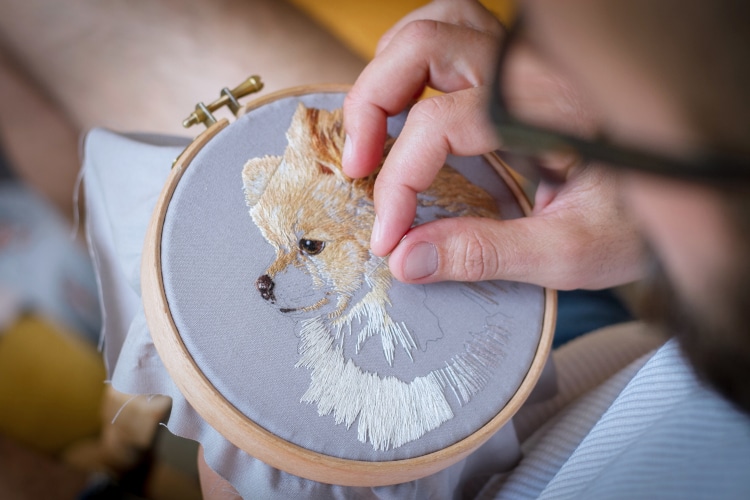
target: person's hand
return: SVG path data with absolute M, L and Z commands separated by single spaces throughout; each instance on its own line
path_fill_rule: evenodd
M 347 96 L 344 107 L 347 138 L 343 161 L 344 170 L 350 177 L 362 177 L 370 174 L 379 164 L 386 136 L 386 118 L 399 113 L 421 94 L 427 84 L 447 94 L 415 104 L 377 180 L 374 195 L 377 216 L 371 243 L 374 254 L 384 255 L 391 251 L 413 222 L 416 206 L 416 193 L 427 188 L 444 162 L 447 151 L 460 155 L 475 155 L 494 149 L 500 144 L 488 124 L 483 107 L 485 87 L 492 81 L 492 64 L 503 29 L 499 22 L 475 1 L 443 1 L 430 4 L 409 14 L 384 35 L 380 41 L 374 60 L 366 67 Z
M 404 127 L 377 177 L 374 194 L 376 221 L 371 238 L 371 250 L 380 256 L 390 253 L 389 264 L 393 276 L 404 282 L 423 283 L 444 280 L 470 281 L 496 279 L 522 281 L 560 289 L 607 287 L 638 278 L 641 244 L 632 224 L 618 205 L 617 180 L 611 171 L 594 166 L 583 168 L 572 158 L 546 157 L 544 166 L 556 169 L 569 181 L 560 188 L 540 184 L 532 217 L 506 221 L 472 218 L 442 219 L 411 228 L 416 210 L 416 194 L 429 186 L 449 155 L 476 155 L 497 149 L 501 144 L 487 118 L 486 108 L 497 54 L 504 31 L 499 22 L 476 1 L 436 1 L 404 18 L 381 39 L 376 56 L 354 85 L 345 102 L 345 125 L 348 137 L 343 160 L 345 173 L 353 177 L 367 176 L 378 166 L 386 136 L 386 118 L 404 110 L 428 85 L 446 93 L 417 103 L 410 111 Z M 523 118 L 584 134 L 595 130 L 595 121 L 572 87 L 548 68 L 526 47 L 517 50 L 509 85 L 512 107 Z

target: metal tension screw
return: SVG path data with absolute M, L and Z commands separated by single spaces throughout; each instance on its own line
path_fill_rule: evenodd
M 236 116 L 241 108 L 238 100 L 245 96 L 259 91 L 263 88 L 263 84 L 259 76 L 255 75 L 248 78 L 234 89 L 223 88 L 220 93 L 221 97 L 207 105 L 201 102 L 196 105 L 195 109 L 183 122 L 183 127 L 188 128 L 194 125 L 201 123 L 207 126 L 213 125 L 216 121 L 213 112 L 226 105 L 232 112 Z

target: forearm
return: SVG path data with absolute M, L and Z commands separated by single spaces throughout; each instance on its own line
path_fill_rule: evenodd
M 0 51 L 0 142 L 2 153 L 15 173 L 55 206 L 67 217 L 72 218 L 73 214 L 72 195 L 78 167 L 78 136 L 75 128 L 58 108 L 52 105 L 46 95 L 37 88 L 34 82 Z
M 78 0 L 59 2 L 52 0 L 0 0 L 0 36 L 5 46 L 58 103 L 78 126 L 84 128 L 100 125 L 122 130 L 179 131 L 179 123 L 198 100 L 211 100 L 222 87 L 235 85 L 251 74 L 261 74 L 268 90 L 315 82 L 353 82 L 364 63 L 302 14 L 286 3 L 269 0 L 251 0 L 190 1 L 162 0 L 145 2 Z

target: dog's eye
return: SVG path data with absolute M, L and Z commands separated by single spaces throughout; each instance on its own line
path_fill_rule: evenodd
M 325 243 L 321 241 L 305 239 L 301 239 L 299 242 L 299 247 L 302 252 L 311 255 L 316 255 L 320 253 L 324 249 Z

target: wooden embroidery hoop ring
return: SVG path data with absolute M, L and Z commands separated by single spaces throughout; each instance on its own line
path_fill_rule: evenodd
M 205 421 L 241 450 L 271 466 L 294 475 L 321 482 L 347 486 L 378 486 L 402 483 L 433 474 L 463 459 L 483 444 L 517 412 L 537 382 L 545 365 L 551 347 L 556 314 L 556 292 L 544 289 L 544 315 L 539 343 L 527 373 L 517 390 L 505 406 L 486 424 L 464 439 L 438 451 L 408 459 L 378 462 L 341 459 L 308 450 L 278 437 L 248 418 L 231 404 L 214 386 L 201 371 L 186 348 L 171 316 L 162 278 L 161 237 L 167 210 L 174 192 L 183 174 L 197 154 L 208 142 L 230 123 L 223 117 L 199 135 L 176 160 L 152 215 L 145 240 L 141 272 L 142 295 L 146 318 L 157 351 L 171 377 L 185 398 Z M 342 85 L 313 85 L 296 87 L 273 93 L 257 99 L 245 106 L 247 112 L 282 98 L 318 93 L 346 93 L 350 87 Z M 509 187 L 526 216 L 531 212 L 531 206 L 523 191 L 506 166 L 495 154 L 487 154 L 486 158 Z

